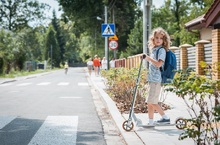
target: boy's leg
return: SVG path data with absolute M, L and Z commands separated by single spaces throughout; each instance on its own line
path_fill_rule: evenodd
M 162 123 L 169 124 L 170 122 L 170 118 L 165 114 L 163 110 L 159 104 L 154 104 L 154 109 L 163 117 L 161 119 L 156 122 L 158 123 Z
M 148 103 L 148 115 L 149 121 L 148 125 L 153 125 L 154 123 L 154 119 L 153 121 L 154 115 L 154 111 L 153 104 Z
M 161 89 L 161 84 L 159 83 L 149 83 L 149 94 L 147 102 L 148 104 L 148 111 L 149 121 L 152 121 L 154 116 L 154 111 L 156 110 L 162 117 L 162 119 L 156 122 L 161 123 L 159 122 L 165 123 L 169 123 L 170 121 L 170 120 L 165 114 L 161 107 L 158 103 L 159 101 L 159 97 Z
M 153 119 L 154 117 L 154 111 L 153 104 L 148 103 L 148 115 L 149 119 Z
M 164 111 L 163 110 L 159 104 L 152 104 L 154 109 L 162 116 L 165 115 Z

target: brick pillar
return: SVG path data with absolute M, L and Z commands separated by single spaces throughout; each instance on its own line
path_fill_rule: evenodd
M 204 61 L 204 44 L 210 43 L 210 41 L 204 40 L 200 40 L 196 42 L 195 41 L 196 49 L 196 73 L 200 75 L 204 75 L 204 70 L 201 68 L 200 63 L 202 61 Z
M 220 29 L 216 29 L 212 30 L 212 59 L 213 69 L 217 70 L 218 63 L 220 62 Z M 212 74 L 212 79 L 215 80 L 220 79 L 220 73 L 218 70 L 217 72 Z
M 192 45 L 188 44 L 184 44 L 180 46 L 180 69 L 186 69 L 188 66 L 188 61 L 187 48 L 192 47 Z

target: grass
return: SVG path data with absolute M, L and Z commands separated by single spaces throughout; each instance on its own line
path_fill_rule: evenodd
M 46 70 L 38 69 L 34 71 L 12 71 L 8 74 L 0 74 L 0 78 L 14 78 L 22 76 L 26 76 L 34 74 L 42 73 L 52 71 L 49 69 Z M 54 68 L 53 70 L 55 70 Z

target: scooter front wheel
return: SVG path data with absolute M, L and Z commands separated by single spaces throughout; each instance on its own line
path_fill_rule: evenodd
M 132 121 L 129 121 L 128 120 L 124 121 L 124 123 L 122 125 L 123 129 L 126 131 L 131 131 L 133 129 L 134 125 Z

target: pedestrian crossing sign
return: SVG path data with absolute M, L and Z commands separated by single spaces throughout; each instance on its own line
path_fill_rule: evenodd
M 105 37 L 114 36 L 115 34 L 115 24 L 102 24 L 102 36 Z

